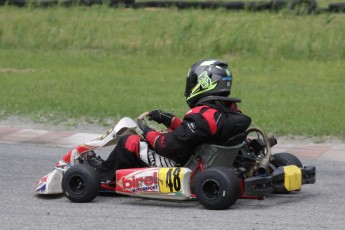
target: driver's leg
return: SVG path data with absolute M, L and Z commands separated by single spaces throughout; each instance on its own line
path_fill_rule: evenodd
M 139 144 L 141 137 L 137 135 L 128 135 L 121 138 L 116 146 L 109 156 L 100 166 L 98 170 L 101 174 L 102 180 L 111 180 L 115 179 L 115 174 L 116 170 L 120 169 L 133 168 L 147 167 L 149 166 L 138 157 L 139 153 Z
M 175 162 L 167 158 L 163 157 L 158 154 L 153 150 L 149 148 L 149 146 L 148 142 L 142 140 L 139 144 L 140 148 L 139 153 L 139 158 L 151 167 L 173 167 L 175 166 Z
M 159 155 L 149 148 L 149 144 L 143 139 L 139 136 L 134 134 L 125 136 L 119 140 L 118 144 L 110 154 L 107 160 L 101 163 L 101 164 L 98 170 L 101 174 L 103 182 L 104 179 L 109 180 L 114 180 L 116 170 L 121 169 L 131 168 L 150 167 L 173 167 L 175 164 L 175 162 Z

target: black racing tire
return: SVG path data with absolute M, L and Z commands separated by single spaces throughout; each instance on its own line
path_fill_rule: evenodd
M 296 165 L 297 166 L 300 168 L 303 168 L 303 166 L 300 160 L 294 155 L 290 153 L 285 152 L 281 153 L 273 154 L 273 161 L 270 162 L 277 168 L 280 166 Z
M 285 152 L 281 153 L 273 154 L 273 160 L 269 163 L 273 165 L 272 171 L 276 170 L 278 167 L 283 166 L 295 165 L 300 168 L 303 168 L 303 166 L 301 162 L 295 155 Z M 279 188 L 275 188 L 274 192 L 277 193 L 283 194 L 287 194 L 291 192 L 289 191 L 284 188 L 283 189 Z
M 67 198 L 73 202 L 81 203 L 88 202 L 92 201 L 98 194 L 100 190 L 101 182 L 100 176 L 98 172 L 94 168 L 87 164 L 80 164 L 73 166 L 65 172 L 62 181 L 62 186 L 63 192 Z
M 198 176 L 196 180 L 195 187 L 195 193 L 198 200 L 205 208 L 213 210 L 219 210 L 226 209 L 233 205 L 236 202 L 240 195 L 240 184 L 239 179 L 235 172 L 227 167 L 217 166 L 208 168 Z
M 289 6 L 288 4 L 288 9 L 295 12 L 300 15 L 305 14 L 309 14 L 313 12 L 317 9 L 317 4 L 316 0 L 291 0 Z

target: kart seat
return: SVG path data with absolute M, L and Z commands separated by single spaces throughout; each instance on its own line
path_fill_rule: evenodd
M 185 165 L 185 166 L 192 170 L 196 168 L 198 164 L 198 159 L 201 158 L 202 160 L 204 169 L 205 169 L 211 166 L 218 166 L 233 167 L 233 163 L 238 154 L 239 149 L 245 144 L 245 141 L 239 139 L 235 138 L 228 143 L 232 144 L 228 146 L 223 145 L 205 144 L 200 145 L 196 150 L 196 152 L 191 157 Z M 238 143 L 237 146 L 233 144 Z

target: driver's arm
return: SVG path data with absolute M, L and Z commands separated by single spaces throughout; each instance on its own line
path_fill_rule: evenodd
M 149 120 L 153 120 L 160 124 L 163 124 L 168 128 L 172 130 L 175 130 L 182 122 L 183 121 L 171 113 L 160 111 L 162 110 L 155 109 L 157 110 L 154 110 L 149 113 L 150 115 Z
M 170 130 L 175 130 L 177 128 L 182 124 L 182 120 L 179 118 L 175 116 L 174 116 L 171 121 L 170 126 L 168 128 L 172 129 Z
M 147 140 L 157 153 L 162 156 L 175 160 L 182 157 L 183 158 L 185 154 L 192 154 L 195 148 L 200 144 L 207 141 L 212 134 L 208 123 L 204 117 L 200 114 L 192 114 L 192 115 L 185 116 L 184 121 L 178 120 L 175 121 L 178 126 L 174 131 L 167 133 L 160 133 L 156 131 L 149 131 L 146 136 Z M 174 121 L 171 122 L 174 124 Z

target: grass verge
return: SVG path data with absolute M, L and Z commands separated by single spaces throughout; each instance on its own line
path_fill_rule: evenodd
M 343 102 L 345 98 L 344 93 L 345 26 L 343 15 L 329 14 L 302 16 L 289 15 L 283 12 L 275 14 L 265 12 L 257 13 L 198 10 L 178 11 L 174 9 L 154 10 L 145 10 L 111 9 L 101 6 L 90 7 L 62 8 L 20 8 L 4 7 L 0 9 L 0 117 L 15 114 L 37 118 L 46 117 L 58 123 L 70 118 L 97 120 L 127 116 L 135 117 L 144 111 L 159 108 L 173 112 L 182 117 L 187 108 L 183 94 L 185 77 L 189 66 L 200 58 L 214 57 L 225 60 L 230 64 L 234 74 L 234 82 L 232 96 L 242 98 L 241 109 L 252 118 L 254 126 L 260 126 L 269 131 L 283 135 L 287 134 L 313 136 L 322 136 L 327 135 L 345 137 L 345 124 L 342 120 L 342 116 L 345 112 Z

